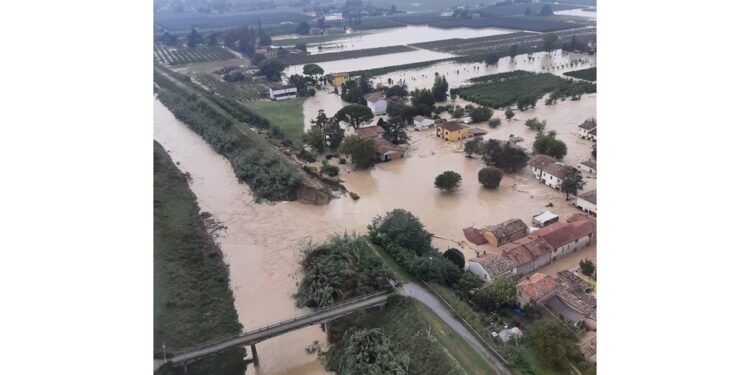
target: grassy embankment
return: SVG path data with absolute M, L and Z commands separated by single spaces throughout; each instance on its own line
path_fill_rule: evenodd
M 234 305 L 234 298 L 228 284 L 229 277 L 227 268 L 223 261 L 221 251 L 209 235 L 200 216 L 195 196 L 190 190 L 185 176 L 177 169 L 164 149 L 155 141 L 154 149 L 154 358 L 162 358 L 162 342 L 166 345 L 167 353 L 177 351 L 215 338 L 239 333 L 242 329 Z M 242 348 L 235 348 L 210 358 L 190 364 L 190 374 L 245 374 L 244 356 L 246 351 Z M 159 374 L 171 374 L 171 369 L 161 368 Z
M 247 103 L 246 106 L 251 110 L 267 119 L 271 123 L 282 131 L 287 139 L 299 144 L 304 130 L 303 105 L 305 98 L 298 98 L 279 101 L 258 101 Z
M 593 82 L 596 82 L 596 67 L 589 68 L 580 70 L 572 71 L 564 73 L 565 75 Z
M 177 75 L 155 71 L 154 79 L 159 100 L 180 120 L 207 141 L 211 147 L 230 161 L 237 177 L 251 187 L 257 200 L 267 200 L 271 201 L 292 200 L 296 198 L 296 191 L 302 183 L 302 176 L 299 170 L 282 156 L 280 152 L 261 132 L 271 128 L 268 121 L 240 104 L 230 99 L 206 95 L 200 90 L 191 86 L 188 82 L 180 81 Z M 284 135 L 279 129 L 275 128 L 274 134 Z
M 548 93 L 556 100 L 568 97 L 578 98 L 584 93 L 596 92 L 596 85 L 588 82 L 581 82 L 563 78 L 547 73 L 531 73 L 523 71 L 515 71 L 511 72 L 495 74 L 471 79 L 475 84 L 451 90 L 456 92 L 462 98 L 486 106 L 494 108 L 506 107 L 524 100 L 528 103 L 534 103 Z

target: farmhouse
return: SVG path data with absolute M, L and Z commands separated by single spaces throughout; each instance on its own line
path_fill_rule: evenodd
M 486 251 L 481 255 L 467 262 L 469 271 L 487 281 L 499 275 L 524 275 L 532 272 L 555 260 L 559 257 L 586 247 L 593 242 L 595 231 L 595 221 L 583 219 L 565 223 L 558 222 L 535 231 L 525 236 L 497 248 Z
M 528 165 L 531 169 L 534 174 L 536 179 L 541 180 L 542 176 L 542 171 L 546 166 L 550 164 L 554 164 L 557 160 L 547 155 L 539 154 L 534 156 L 529 160 Z
M 472 137 L 482 137 L 488 133 L 486 130 L 477 127 L 473 127 L 469 129 L 469 132 Z
M 596 120 L 592 119 L 589 119 L 577 127 L 579 128 L 578 133 L 579 137 L 585 139 L 592 140 L 591 132 L 596 130 L 597 126 Z M 594 132 L 593 139 L 597 135 Z
M 343 73 L 332 73 L 330 74 L 331 78 L 331 81 L 334 86 L 338 88 L 342 86 L 348 79 L 349 81 L 349 74 L 345 72 L 341 72 Z
M 552 164 L 548 164 L 542 171 L 541 176 L 541 181 L 546 185 L 556 189 L 560 188 L 567 172 L 565 164 L 558 162 Z
M 434 126 L 435 122 L 435 120 L 418 115 L 414 119 L 414 125 L 417 130 L 421 130 Z
M 437 137 L 449 141 L 454 141 L 459 140 L 466 139 L 470 137 L 469 128 L 466 126 L 454 121 L 447 122 L 436 124 L 436 133 Z
M 403 150 L 399 147 L 384 139 L 380 138 L 374 138 L 376 149 L 376 153 L 380 161 L 385 161 L 394 160 L 402 158 L 404 154 Z
M 595 142 L 597 141 L 597 129 L 592 129 L 594 130 L 589 131 L 588 136 L 589 134 L 589 139 Z
M 487 240 L 488 243 L 495 247 L 497 247 L 506 243 L 513 241 L 526 235 L 529 230 L 527 225 L 521 219 L 512 219 L 501 223 L 483 228 L 481 232 L 483 237 Z
M 581 162 L 579 165 L 579 169 L 582 169 L 581 170 L 589 173 L 596 174 L 596 162 L 594 161 L 589 160 L 587 161 Z
M 524 306 L 531 302 L 539 303 L 543 303 L 549 298 L 553 296 L 558 287 L 558 283 L 556 279 L 544 273 L 537 272 L 532 275 L 523 277 L 516 283 L 517 299 L 520 306 Z
M 362 139 L 378 139 L 382 138 L 383 134 L 385 131 L 382 127 L 375 125 L 377 126 L 372 126 L 360 128 L 356 129 L 356 134 Z
M 269 88 L 269 95 L 270 99 L 275 100 L 282 100 L 297 97 L 297 90 L 296 86 L 285 86 L 279 89 L 275 89 Z
M 386 112 L 387 106 L 387 102 L 383 93 L 377 92 L 376 93 L 372 93 L 364 96 L 367 102 L 367 105 L 374 114 L 381 114 Z
M 596 215 L 597 211 L 596 202 L 596 190 L 591 190 L 593 191 L 586 192 L 578 196 L 577 199 L 576 206 L 581 210 L 587 213 L 591 213 Z

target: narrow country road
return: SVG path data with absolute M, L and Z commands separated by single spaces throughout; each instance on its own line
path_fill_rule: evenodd
M 511 371 L 507 368 L 505 364 L 499 359 L 488 349 L 460 322 L 455 318 L 451 314 L 446 308 L 432 293 L 415 283 L 411 282 L 403 283 L 400 293 L 413 298 L 419 301 L 428 307 L 456 332 L 460 336 L 481 356 L 485 359 L 490 366 L 494 369 L 497 374 L 512 375 Z

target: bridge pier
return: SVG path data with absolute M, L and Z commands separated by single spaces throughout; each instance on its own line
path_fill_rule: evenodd
M 259 366 L 259 360 L 255 344 L 251 344 L 252 361 L 254 366 L 257 367 Z

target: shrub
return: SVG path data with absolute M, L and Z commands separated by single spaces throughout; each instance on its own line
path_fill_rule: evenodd
M 567 147 L 564 142 L 559 140 L 555 139 L 554 135 L 547 134 L 536 139 L 533 145 L 533 148 L 535 152 L 551 156 L 557 159 L 563 158 L 567 153 Z
M 481 184 L 485 187 L 491 189 L 496 189 L 499 185 L 503 177 L 503 173 L 501 169 L 494 167 L 489 166 L 481 169 L 478 174 L 478 179 Z
M 321 166 L 320 168 L 320 172 L 328 175 L 332 177 L 338 175 L 339 173 L 339 167 L 332 165 L 328 164 L 328 162 L 324 161 Z
M 594 274 L 595 269 L 595 265 L 594 264 L 591 260 L 587 259 L 586 259 L 579 262 L 579 265 L 583 274 L 590 277 Z
M 491 118 L 488 123 L 490 128 L 497 128 L 501 123 L 501 119 L 496 117 L 495 118 Z
M 546 126 L 546 120 L 544 121 L 540 121 L 535 117 L 531 119 L 530 119 L 525 122 L 525 126 L 526 126 L 530 129 L 542 133 Z

